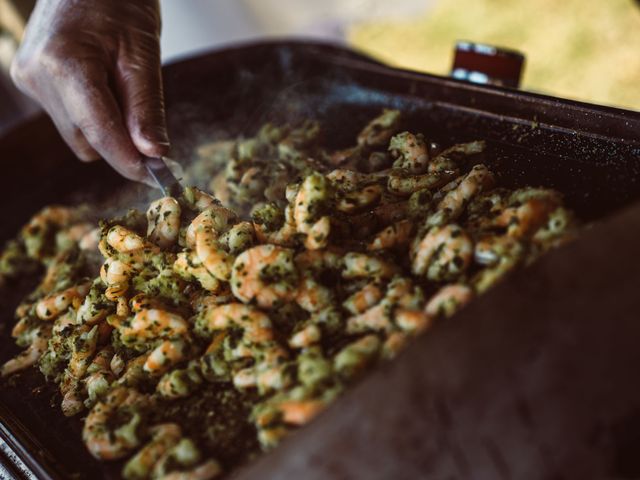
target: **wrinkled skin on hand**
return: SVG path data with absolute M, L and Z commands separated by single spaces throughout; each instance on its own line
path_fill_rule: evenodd
M 102 156 L 120 173 L 129 179 L 150 183 L 142 164 L 141 154 L 154 157 L 166 154 L 169 146 L 166 130 L 161 76 L 159 39 L 161 28 L 159 0 L 137 0 L 133 1 L 113 0 L 39 0 L 27 26 L 25 37 L 12 66 L 11 74 L 18 87 L 41 104 L 51 117 L 67 143 L 82 161 L 92 161 Z

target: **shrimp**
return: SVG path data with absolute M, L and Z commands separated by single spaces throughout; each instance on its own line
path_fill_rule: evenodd
M 133 345 L 144 346 L 150 340 L 163 339 L 185 335 L 189 329 L 188 323 L 179 315 L 160 309 L 148 309 L 137 312 L 129 324 L 122 325 L 119 329 L 122 341 L 127 345 Z
M 284 222 L 279 229 L 271 231 L 268 230 L 268 225 L 254 222 L 254 227 L 256 236 L 261 243 L 269 243 L 285 247 L 293 246 L 295 242 L 295 236 L 297 233 L 297 227 L 293 213 L 294 211 L 291 206 L 287 206 L 284 211 Z
M 331 222 L 329 216 L 324 216 L 312 225 L 308 232 L 304 243 L 306 248 L 310 250 L 319 250 L 327 247 L 331 226 Z
M 294 300 L 297 290 L 298 273 L 293 260 L 293 251 L 272 245 L 260 245 L 247 250 L 238 256 L 234 262 L 231 279 L 232 292 L 237 298 L 246 303 L 254 301 L 262 308 L 273 308 L 283 302 Z
M 106 241 L 108 245 L 116 251 L 122 253 L 126 253 L 151 247 L 144 238 L 127 228 L 119 225 L 115 225 L 109 229 L 106 236 Z
M 219 205 L 212 205 L 200 213 L 188 226 L 185 238 L 187 247 L 192 248 L 196 248 L 196 235 L 198 231 L 207 230 L 212 231 L 217 237 L 225 232 L 237 219 L 237 215 L 232 211 Z
M 392 166 L 395 168 L 401 168 L 406 170 L 412 174 L 421 174 L 426 172 L 429 164 L 429 156 L 427 146 L 422 135 L 416 135 L 408 132 L 404 132 L 391 137 L 389 145 L 389 151 L 392 157 L 396 159 Z
M 108 257 L 102 266 L 100 272 L 101 278 L 108 288 L 105 291 L 105 297 L 111 301 L 115 301 L 126 293 L 130 285 L 130 278 L 134 275 L 134 270 L 131 265 L 115 258 L 116 257 Z
M 188 341 L 184 339 L 176 339 L 172 340 L 164 340 L 156 348 L 152 350 L 146 360 L 143 368 L 145 372 L 155 376 L 161 375 L 177 364 L 186 359 L 191 349 Z
M 155 244 L 164 249 L 174 246 L 179 236 L 180 225 L 181 207 L 177 200 L 171 197 L 164 197 L 151 203 L 147 211 L 147 218 L 148 222 L 147 237 Z
M 339 250 L 306 250 L 295 256 L 295 264 L 301 273 L 302 272 L 321 273 L 327 270 L 338 270 L 343 268 L 343 256 Z
M 381 342 L 376 335 L 371 334 L 363 337 L 347 345 L 334 356 L 333 363 L 336 373 L 345 378 L 353 378 L 359 374 L 376 359 L 381 347 Z
M 162 476 L 160 480 L 211 480 L 217 477 L 223 473 L 221 465 L 215 460 L 208 460 L 202 464 L 192 468 L 192 469 L 186 471 L 172 472 Z
M 148 379 L 148 375 L 146 371 L 145 373 L 144 366 L 149 355 L 150 354 L 142 354 L 142 355 L 135 357 L 127 362 L 121 375 L 117 382 L 118 385 L 134 388 L 147 379 Z
M 80 379 L 84 376 L 94 354 L 96 349 L 99 331 L 97 324 L 91 328 L 85 327 L 79 331 L 79 333 L 72 341 L 71 356 L 68 367 L 69 374 L 76 379 Z
M 507 235 L 516 238 L 522 238 L 531 236 L 548 221 L 550 214 L 559 206 L 560 200 L 558 194 L 552 191 L 539 189 L 522 189 L 515 192 L 511 195 L 509 203 L 512 205 L 505 209 L 495 218 L 493 222 L 495 226 L 507 228 Z
M 172 399 L 183 398 L 189 396 L 201 385 L 203 379 L 197 367 L 197 364 L 189 364 L 185 369 L 175 369 L 163 375 L 156 387 L 156 392 L 164 398 Z
M 293 211 L 293 215 L 298 232 L 306 235 L 308 239 L 307 247 L 313 249 L 319 249 L 325 247 L 328 238 L 330 227 L 330 221 L 328 216 L 324 216 L 323 211 L 326 207 L 330 195 L 329 188 L 329 183 L 323 175 L 319 174 L 313 174 L 306 177 L 299 188 L 294 202 Z
M 23 370 L 35 364 L 40 359 L 47 349 L 48 341 L 51 335 L 51 328 L 36 328 L 29 334 L 30 342 L 28 348 L 14 358 L 6 362 L 0 369 L 0 377 L 5 377 L 18 371 Z
M 414 228 L 414 223 L 409 220 L 401 220 L 387 227 L 374 236 L 373 240 L 367 245 L 367 250 L 374 251 L 400 247 L 408 244 Z
M 444 227 L 435 227 L 431 229 L 421 238 L 417 237 L 413 249 L 412 272 L 416 275 L 425 275 L 429 280 L 440 281 L 451 279 L 456 277 L 463 273 L 470 264 L 473 256 L 473 242 L 463 229 L 456 225 L 452 224 Z
M 345 193 L 354 192 L 362 183 L 378 183 L 383 180 L 387 172 L 385 171 L 370 173 L 369 174 L 347 169 L 335 169 L 326 175 L 325 178 L 330 181 L 333 187 L 340 192 Z
M 154 426 L 149 430 L 153 438 L 147 444 L 126 463 L 122 473 L 123 477 L 128 480 L 148 478 L 157 462 L 174 446 L 179 442 L 182 436 L 182 430 L 179 425 L 172 423 L 167 423 Z
M 332 304 L 334 300 L 332 290 L 319 283 L 310 275 L 306 275 L 300 283 L 295 299 L 299 306 L 308 312 L 313 313 L 328 307 Z
M 288 343 L 291 348 L 307 348 L 312 345 L 318 343 L 322 337 L 322 332 L 318 325 L 310 323 L 302 328 L 294 332 L 291 336 Z
M 435 318 L 441 316 L 450 317 L 474 298 L 474 291 L 469 287 L 462 284 L 452 284 L 443 287 L 435 294 L 430 298 L 424 310 L 427 315 Z
M 216 198 L 201 190 L 197 188 L 193 187 L 189 187 L 184 189 L 183 196 L 188 206 L 194 210 L 201 212 L 213 206 L 219 206 L 219 202 Z
M 433 317 L 422 311 L 403 308 L 399 308 L 394 313 L 394 319 L 395 323 L 401 330 L 413 333 L 421 332 L 427 329 L 432 323 Z
M 247 342 L 260 344 L 273 340 L 273 330 L 271 321 L 267 315 L 256 308 L 251 306 L 239 303 L 231 303 L 206 310 L 196 318 L 196 329 L 206 333 L 210 334 L 218 330 L 223 330 L 228 329 L 234 326 L 240 327 L 244 333 L 244 338 Z
M 346 299 L 342 304 L 344 308 L 354 315 L 359 314 L 364 312 L 379 302 L 384 296 L 382 291 L 376 283 L 370 283 Z
M 229 251 L 232 255 L 236 255 L 249 248 L 254 245 L 254 237 L 255 233 L 253 224 L 249 222 L 243 221 L 230 228 L 221 238 L 221 243 L 226 246 Z
M 88 397 L 88 406 L 93 404 L 107 392 L 114 377 L 110 365 L 115 353 L 110 345 L 100 350 L 95 356 L 93 360 L 87 369 L 87 375 L 84 379 Z
M 457 144 L 443 151 L 433 158 L 433 159 L 429 165 L 428 172 L 433 173 L 447 171 L 457 171 L 459 160 L 464 157 L 481 153 L 485 150 L 487 144 L 483 141 L 474 141 L 472 142 Z
M 390 278 L 396 271 L 395 266 L 377 257 L 355 252 L 349 252 L 344 257 L 344 266 L 342 270 L 342 277 L 346 279 L 365 278 L 370 278 L 374 279 L 381 278 Z
M 493 187 L 495 180 L 493 175 L 484 165 L 480 164 L 475 166 L 464 178 L 457 183 L 456 187 L 448 191 L 437 207 L 436 213 L 429 218 L 426 224 L 429 226 L 441 226 L 447 223 L 457 220 L 463 212 L 465 207 L 472 198 L 486 190 Z
M 379 202 L 383 192 L 383 187 L 377 184 L 365 186 L 358 190 L 356 190 L 343 194 L 339 199 L 336 206 L 337 210 L 347 214 L 354 214 L 373 206 Z
M 76 318 L 76 323 L 80 325 L 85 324 L 94 325 L 100 322 L 112 311 L 112 307 L 105 301 L 104 290 L 104 284 L 99 278 L 92 283 L 87 295 L 77 311 Z
M 501 279 L 521 263 L 525 253 L 524 245 L 515 238 L 507 236 L 493 236 L 481 239 L 477 244 L 475 250 L 475 256 L 476 262 L 482 265 L 488 265 L 489 267 L 479 273 L 473 280 L 473 284 L 475 289 L 478 293 L 482 293 Z
M 385 109 L 382 114 L 370 121 L 361 132 L 357 135 L 357 144 L 362 147 L 375 147 L 384 146 L 398 129 L 400 124 L 401 116 L 399 110 L 389 109 Z
M 182 278 L 188 281 L 196 280 L 205 290 L 212 292 L 219 292 L 222 287 L 222 282 L 210 273 L 207 269 L 203 267 L 199 258 L 195 252 L 180 252 L 177 256 L 172 268 L 175 273 Z
M 426 189 L 433 190 L 438 188 L 446 184 L 456 176 L 457 172 L 443 171 L 444 172 L 427 173 L 419 175 L 407 175 L 402 169 L 391 172 L 388 178 L 387 187 L 388 191 L 396 195 L 403 196 L 409 196 L 417 191 Z
M 147 397 L 132 389 L 123 387 L 116 387 L 109 392 L 103 400 L 96 403 L 85 420 L 82 435 L 86 446 L 93 457 L 99 460 L 115 460 L 123 458 L 137 448 L 141 442 L 137 431 L 142 419 L 140 411 L 149 403 Z M 129 417 L 121 426 L 114 428 L 124 419 Z
M 49 295 L 38 302 L 35 310 L 38 317 L 43 320 L 51 320 L 57 317 L 73 304 L 76 308 L 80 307 L 81 303 L 89 291 L 90 283 L 83 283 L 69 288 L 57 293 Z
M 101 234 L 101 229 L 98 227 L 89 231 L 80 238 L 78 245 L 81 250 L 88 251 L 96 251 L 98 248 L 98 244 L 100 240 Z

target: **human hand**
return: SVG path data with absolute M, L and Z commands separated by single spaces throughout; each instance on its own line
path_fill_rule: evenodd
M 142 162 L 142 155 L 158 157 L 166 154 L 169 148 L 165 119 L 162 85 L 159 40 L 161 29 L 159 0 L 138 0 L 134 1 L 114 0 L 38 0 L 11 70 L 13 80 L 20 89 L 40 103 L 51 117 L 66 142 L 81 160 L 90 161 L 102 157 L 120 173 L 129 179 L 151 183 Z

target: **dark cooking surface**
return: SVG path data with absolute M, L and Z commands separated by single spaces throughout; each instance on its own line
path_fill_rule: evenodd
M 555 253 L 472 305 L 453 321 L 415 342 L 408 352 L 366 379 L 342 401 L 273 454 L 263 458 L 243 478 L 270 478 L 282 466 L 282 478 L 294 478 L 303 470 L 313 478 L 352 478 L 357 471 L 369 478 L 416 478 L 417 472 L 450 473 L 453 478 L 481 478 L 464 471 L 490 459 L 496 470 L 486 478 L 522 478 L 511 462 L 520 455 L 528 472 L 558 472 L 584 454 L 593 460 L 575 467 L 615 465 L 618 473 L 634 470 L 622 448 L 612 448 L 613 425 L 622 444 L 633 446 L 640 429 L 625 431 L 620 420 L 640 406 L 640 395 L 628 376 L 640 360 L 629 344 L 640 336 L 640 322 L 631 322 L 624 312 L 640 311 L 640 301 L 627 291 L 639 284 L 637 259 L 629 235 L 640 236 L 640 211 L 618 222 L 612 238 L 604 225 L 586 234 L 580 244 Z M 482 88 L 436 77 L 410 74 L 371 65 L 347 52 L 315 45 L 275 43 L 224 51 L 166 67 L 165 78 L 170 128 L 177 159 L 189 157 L 195 145 L 214 136 L 250 133 L 267 120 L 317 118 L 326 125 L 329 145 L 347 145 L 363 123 L 383 107 L 397 107 L 407 113 L 407 127 L 444 143 L 483 138 L 490 141 L 485 161 L 497 172 L 501 185 L 545 184 L 565 192 L 567 203 L 586 219 L 601 219 L 640 197 L 640 115 L 515 92 Z M 123 182 L 102 164 L 86 165 L 73 162 L 48 122 L 39 119 L 0 141 L 6 201 L 0 203 L 0 241 L 9 237 L 42 205 L 83 193 L 110 200 Z M 78 420 L 65 421 L 37 373 L 29 372 L 17 378 L 17 388 L 0 383 L 0 420 L 51 475 L 65 478 L 74 472 L 90 478 L 111 478 L 118 470 L 91 461 L 80 440 Z M 0 309 L 0 362 L 17 352 L 8 336 L 13 308 L 8 304 Z M 615 302 L 617 292 L 607 278 L 623 278 L 625 302 Z M 505 385 L 522 387 L 517 399 L 499 394 Z M 597 345 L 598 321 L 606 322 L 601 345 Z M 591 442 L 588 449 L 570 448 L 570 443 Z M 525 381 L 529 374 L 542 380 L 531 386 Z M 586 413 L 603 403 L 591 420 Z M 591 384 L 585 376 L 591 370 L 597 378 Z M 529 422 L 525 429 L 513 422 Z M 513 450 L 503 446 L 512 439 Z M 622 392 L 626 401 L 614 399 Z

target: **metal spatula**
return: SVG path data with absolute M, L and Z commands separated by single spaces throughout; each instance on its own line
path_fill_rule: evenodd
M 147 157 L 144 161 L 148 172 L 156 182 L 158 187 L 163 193 L 165 196 L 178 197 L 182 194 L 183 188 L 179 181 L 168 167 L 164 157 L 158 158 Z

